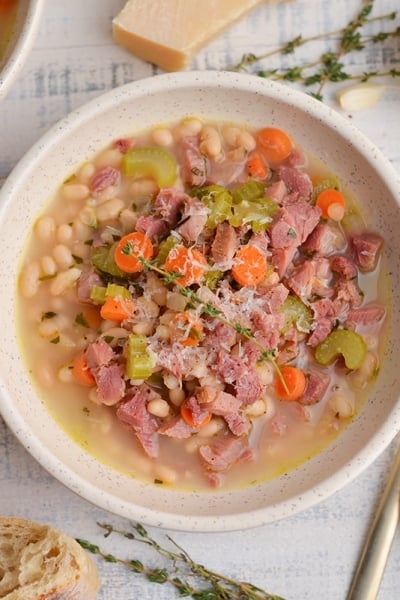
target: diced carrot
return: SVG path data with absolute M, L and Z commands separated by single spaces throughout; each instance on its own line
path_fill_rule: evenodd
M 176 341 L 185 346 L 190 347 L 197 346 L 204 336 L 201 322 L 191 315 L 186 312 L 180 312 L 175 315 L 171 321 L 170 326 L 170 336 L 172 341 Z
M 84 352 L 82 352 L 75 357 L 72 364 L 72 372 L 76 380 L 83 385 L 92 386 L 95 384 L 95 379 L 90 370 L 87 363 Z
M 280 368 L 280 374 L 286 385 L 287 389 L 286 390 L 280 377 L 277 377 L 275 385 L 275 390 L 279 398 L 286 401 L 294 401 L 299 399 L 304 393 L 306 386 L 306 378 L 304 372 L 299 368 L 292 366 L 285 366 Z
M 165 270 L 169 273 L 176 273 L 180 275 L 176 280 L 177 284 L 184 286 L 189 286 L 200 281 L 203 276 L 207 266 L 207 262 L 204 256 L 198 249 L 188 248 L 182 245 L 177 245 L 170 250 L 165 262 Z
M 269 127 L 259 131 L 257 135 L 257 145 L 260 151 L 267 161 L 270 166 L 276 167 L 288 157 L 292 151 L 293 145 L 291 138 L 282 130 L 277 128 Z
M 123 271 L 129 273 L 134 273 L 141 272 L 144 267 L 140 259 L 141 258 L 148 260 L 152 258 L 153 254 L 153 246 L 151 240 L 144 234 L 140 232 L 133 232 L 121 238 L 116 247 L 114 257 L 117 266 Z
M 90 328 L 94 329 L 98 329 L 101 325 L 102 319 L 99 308 L 98 306 L 89 306 L 84 308 L 83 312 L 83 316 Z
M 316 205 L 321 209 L 322 213 L 322 217 L 326 219 L 331 219 L 336 221 L 340 221 L 343 217 L 345 213 L 345 206 L 346 202 L 343 194 L 337 190 L 333 188 L 329 188 L 321 192 L 318 196 L 316 200 Z
M 247 172 L 250 176 L 261 180 L 266 178 L 269 171 L 262 157 L 259 152 L 252 152 L 249 157 L 247 161 Z
M 134 306 L 134 302 L 130 300 L 121 297 L 115 298 L 111 297 L 107 297 L 105 301 L 101 307 L 100 312 L 102 319 L 120 322 L 132 316 Z
M 193 427 L 198 429 L 203 427 L 209 423 L 212 417 L 212 413 L 207 412 L 205 417 L 199 422 L 195 420 L 192 410 L 187 406 L 185 402 L 183 402 L 180 409 L 181 415 L 185 422 L 189 425 Z
M 242 286 L 249 287 L 255 286 L 262 282 L 266 276 L 268 268 L 266 256 L 257 246 L 248 245 L 240 247 L 235 255 L 232 270 L 232 275 L 236 282 Z

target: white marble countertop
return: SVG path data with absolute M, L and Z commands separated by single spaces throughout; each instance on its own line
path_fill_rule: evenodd
M 399 438 L 362 474 L 333 496 L 295 516 L 253 530 L 211 534 L 177 532 L 171 534 L 198 562 L 234 578 L 246 580 L 288 600 L 340 600 L 345 599 L 364 538 L 386 479 L 395 450 L 400 442 Z M 7 97 L 0 103 L 0 177 L 5 177 L 28 148 L 52 125 L 74 108 L 115 86 L 156 74 L 161 71 L 132 56 L 113 43 L 111 35 L 111 20 L 124 4 L 123 0 L 47 0 L 38 36 L 27 63 Z M 162 559 L 126 541 L 111 537 L 104 541 L 96 521 L 109 522 L 126 529 L 130 524 L 93 506 L 67 489 L 44 470 L 19 443 L 0 417 L 0 514 L 21 516 L 54 525 L 74 537 L 86 538 L 101 545 L 105 550 L 127 558 L 144 558 L 151 566 L 164 566 Z M 264 53 L 301 33 L 304 37 L 342 27 L 358 12 L 362 0 L 296 0 L 273 6 L 264 5 L 215 40 L 199 53 L 191 65 L 192 69 L 223 69 L 238 61 L 244 52 Z M 393 79 L 378 104 L 365 110 L 342 115 L 348 118 L 376 144 L 396 168 L 400 170 L 400 86 Z M 103 584 L 98 600 L 166 599 L 179 597 L 171 587 L 150 583 L 141 576 L 129 573 L 121 565 L 98 562 Z M 384 45 L 352 55 L 349 63 L 352 70 L 400 68 L 400 38 Z M 400 537 L 397 533 L 379 594 L 379 600 L 393 600 L 399 597 L 400 581 Z M 400 8 L 397 0 L 376 0 L 373 14 L 383 14 Z M 323 41 L 301 49 L 302 60 L 310 60 L 325 48 Z M 339 110 L 334 98 L 335 85 L 327 88 L 324 100 Z M 162 541 L 166 532 L 149 528 L 152 534 Z M 288 58 L 275 57 L 274 67 L 284 63 Z M 399 17 L 386 28 L 399 27 Z

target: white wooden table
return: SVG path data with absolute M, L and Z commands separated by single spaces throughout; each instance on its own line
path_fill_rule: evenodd
M 173 533 L 173 537 L 198 561 L 229 576 L 249 581 L 289 600 L 341 600 L 345 599 L 362 543 L 388 473 L 395 449 L 400 444 L 398 439 L 361 475 L 329 499 L 291 518 L 252 530 L 213 534 Z M 115 86 L 156 74 L 158 70 L 130 55 L 113 43 L 111 36 L 111 20 L 124 4 L 123 0 L 48 0 L 35 46 L 21 75 L 0 107 L 0 177 L 5 177 L 23 154 L 49 127 L 76 107 Z M 129 524 L 122 519 L 106 513 L 78 497 L 45 472 L 19 443 L 0 418 L 0 514 L 13 514 L 52 524 L 73 536 L 86 538 L 123 557 L 147 558 L 148 564 L 163 566 L 163 561 L 154 555 L 117 538 L 103 539 L 95 521 L 110 522 L 125 529 Z M 198 54 L 191 67 L 198 69 L 224 69 L 237 62 L 245 52 L 261 53 L 273 48 L 301 33 L 305 38 L 318 32 L 334 30 L 346 24 L 359 11 L 360 0 L 297 0 L 276 6 L 263 6 L 236 25 Z M 378 104 L 364 111 L 345 115 L 379 147 L 396 168 L 400 170 L 400 87 L 389 87 Z M 178 597 L 174 589 L 148 582 L 140 576 L 129 573 L 121 566 L 98 561 L 103 584 L 98 600 L 166 599 Z M 381 47 L 353 55 L 350 62 L 355 71 L 370 68 L 400 68 L 400 38 L 396 39 L 383 52 Z M 379 596 L 379 600 L 394 600 L 400 597 L 400 538 L 398 534 L 394 542 Z M 375 14 L 382 14 L 400 8 L 398 0 L 375 0 Z M 301 49 L 301 59 L 311 60 L 326 47 L 321 41 Z M 327 90 L 325 101 L 336 107 L 333 87 Z M 150 528 L 150 532 L 162 540 L 165 533 Z M 274 67 L 289 59 L 276 57 Z

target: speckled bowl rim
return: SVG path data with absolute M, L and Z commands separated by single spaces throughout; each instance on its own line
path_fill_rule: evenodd
M 16 41 L 13 46 L 3 66 L 0 71 L 0 101 L 4 98 L 10 90 L 25 64 L 36 38 L 44 6 L 45 0 L 29 0 L 25 18 L 24 19 Z
M 249 488 L 253 501 L 247 509 L 246 490 L 191 495 L 197 503 L 204 502 L 207 507 L 197 512 L 197 504 L 186 506 L 182 493 L 156 489 L 168 508 L 133 503 L 118 496 L 120 478 L 113 472 L 109 477 L 115 478 L 115 492 L 100 490 L 95 481 L 89 481 L 62 457 L 52 454 L 37 432 L 31 430 L 23 415 L 16 407 L 3 375 L 0 380 L 0 411 L 7 424 L 23 445 L 42 466 L 64 485 L 91 502 L 110 512 L 151 525 L 179 530 L 196 531 L 229 531 L 258 526 L 295 514 L 323 500 L 351 481 L 376 459 L 400 430 L 400 405 L 397 394 L 392 388 L 395 369 L 393 355 L 400 356 L 399 343 L 394 335 L 387 360 L 392 368 L 390 385 L 382 386 L 383 399 L 374 398 L 373 403 L 378 404 L 378 415 L 386 394 L 391 394 L 392 404 L 385 409 L 384 415 L 376 424 L 362 423 L 363 428 L 368 430 L 368 445 L 353 443 L 351 457 L 347 456 L 340 443 L 335 442 L 327 450 L 278 481 L 284 488 L 288 480 L 299 478 L 312 469 L 316 480 L 311 487 L 303 486 L 298 492 L 281 500 L 268 504 L 268 483 Z M 47 151 L 56 149 L 66 136 L 78 130 L 88 118 L 93 120 L 118 105 L 168 94 L 171 90 L 192 89 L 236 90 L 238 94 L 249 93 L 262 102 L 266 96 L 270 101 L 287 103 L 306 118 L 311 118 L 344 139 L 347 146 L 356 148 L 361 160 L 366 162 L 374 169 L 385 174 L 385 188 L 390 199 L 391 216 L 386 217 L 385 225 L 393 221 L 399 225 L 400 181 L 392 166 L 376 147 L 359 131 L 334 110 L 306 95 L 286 86 L 247 75 L 222 72 L 191 72 L 166 74 L 124 85 L 105 94 L 83 106 L 58 123 L 36 143 L 17 165 L 7 180 L 0 194 L 0 232 L 13 202 L 18 202 L 17 197 Z M 400 282 L 395 272 L 394 305 L 400 305 Z M 388 242 L 394 244 L 394 254 L 400 255 L 395 235 L 389 234 Z M 6 273 L 1 254 L 3 241 L 0 241 L 0 274 Z M 0 361 L 10 360 L 6 350 L 0 347 Z M 394 311 L 395 330 L 400 333 L 400 319 Z M 138 485 L 139 491 L 148 499 L 148 486 Z M 337 464 L 333 472 L 329 472 L 332 453 Z M 339 436 L 340 440 L 353 427 L 353 423 Z M 321 464 L 327 475 L 318 475 Z M 77 452 L 78 462 L 87 459 Z M 57 435 L 62 438 L 64 434 L 60 429 Z M 52 426 L 50 421 L 42 427 Z

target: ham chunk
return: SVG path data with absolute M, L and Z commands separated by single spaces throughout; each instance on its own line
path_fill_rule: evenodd
M 216 232 L 211 248 L 211 253 L 214 263 L 224 265 L 227 269 L 230 268 L 230 262 L 233 258 L 239 244 L 239 240 L 234 228 L 228 222 L 224 222 L 217 225 Z
M 207 179 L 207 162 L 205 157 L 200 153 L 199 141 L 196 136 L 188 136 L 182 140 L 182 177 L 184 182 L 192 186 L 201 186 L 205 184 Z
M 201 457 L 209 470 L 218 472 L 227 470 L 238 462 L 251 458 L 252 453 L 246 440 L 240 437 L 227 436 L 217 438 L 208 444 L 200 446 L 199 451 Z
M 150 398 L 153 398 L 158 395 L 147 386 L 142 384 L 142 386 L 131 389 L 130 397 L 118 406 L 116 413 L 117 418 L 122 422 L 131 427 L 143 448 L 148 455 L 153 458 L 157 457 L 159 453 L 159 444 L 157 431 L 159 427 L 158 419 L 152 415 L 147 410 L 147 403 Z
M 316 372 L 312 372 L 307 375 L 307 382 L 305 390 L 303 394 L 299 400 L 299 403 L 306 406 L 315 404 L 319 402 L 323 397 L 328 388 L 330 381 L 330 376 L 324 373 Z
M 352 244 L 355 254 L 356 261 L 360 269 L 364 272 L 369 272 L 374 270 L 377 264 L 380 249 L 383 244 L 383 238 L 378 234 L 370 232 L 366 232 L 359 235 L 354 236 L 352 240 Z

